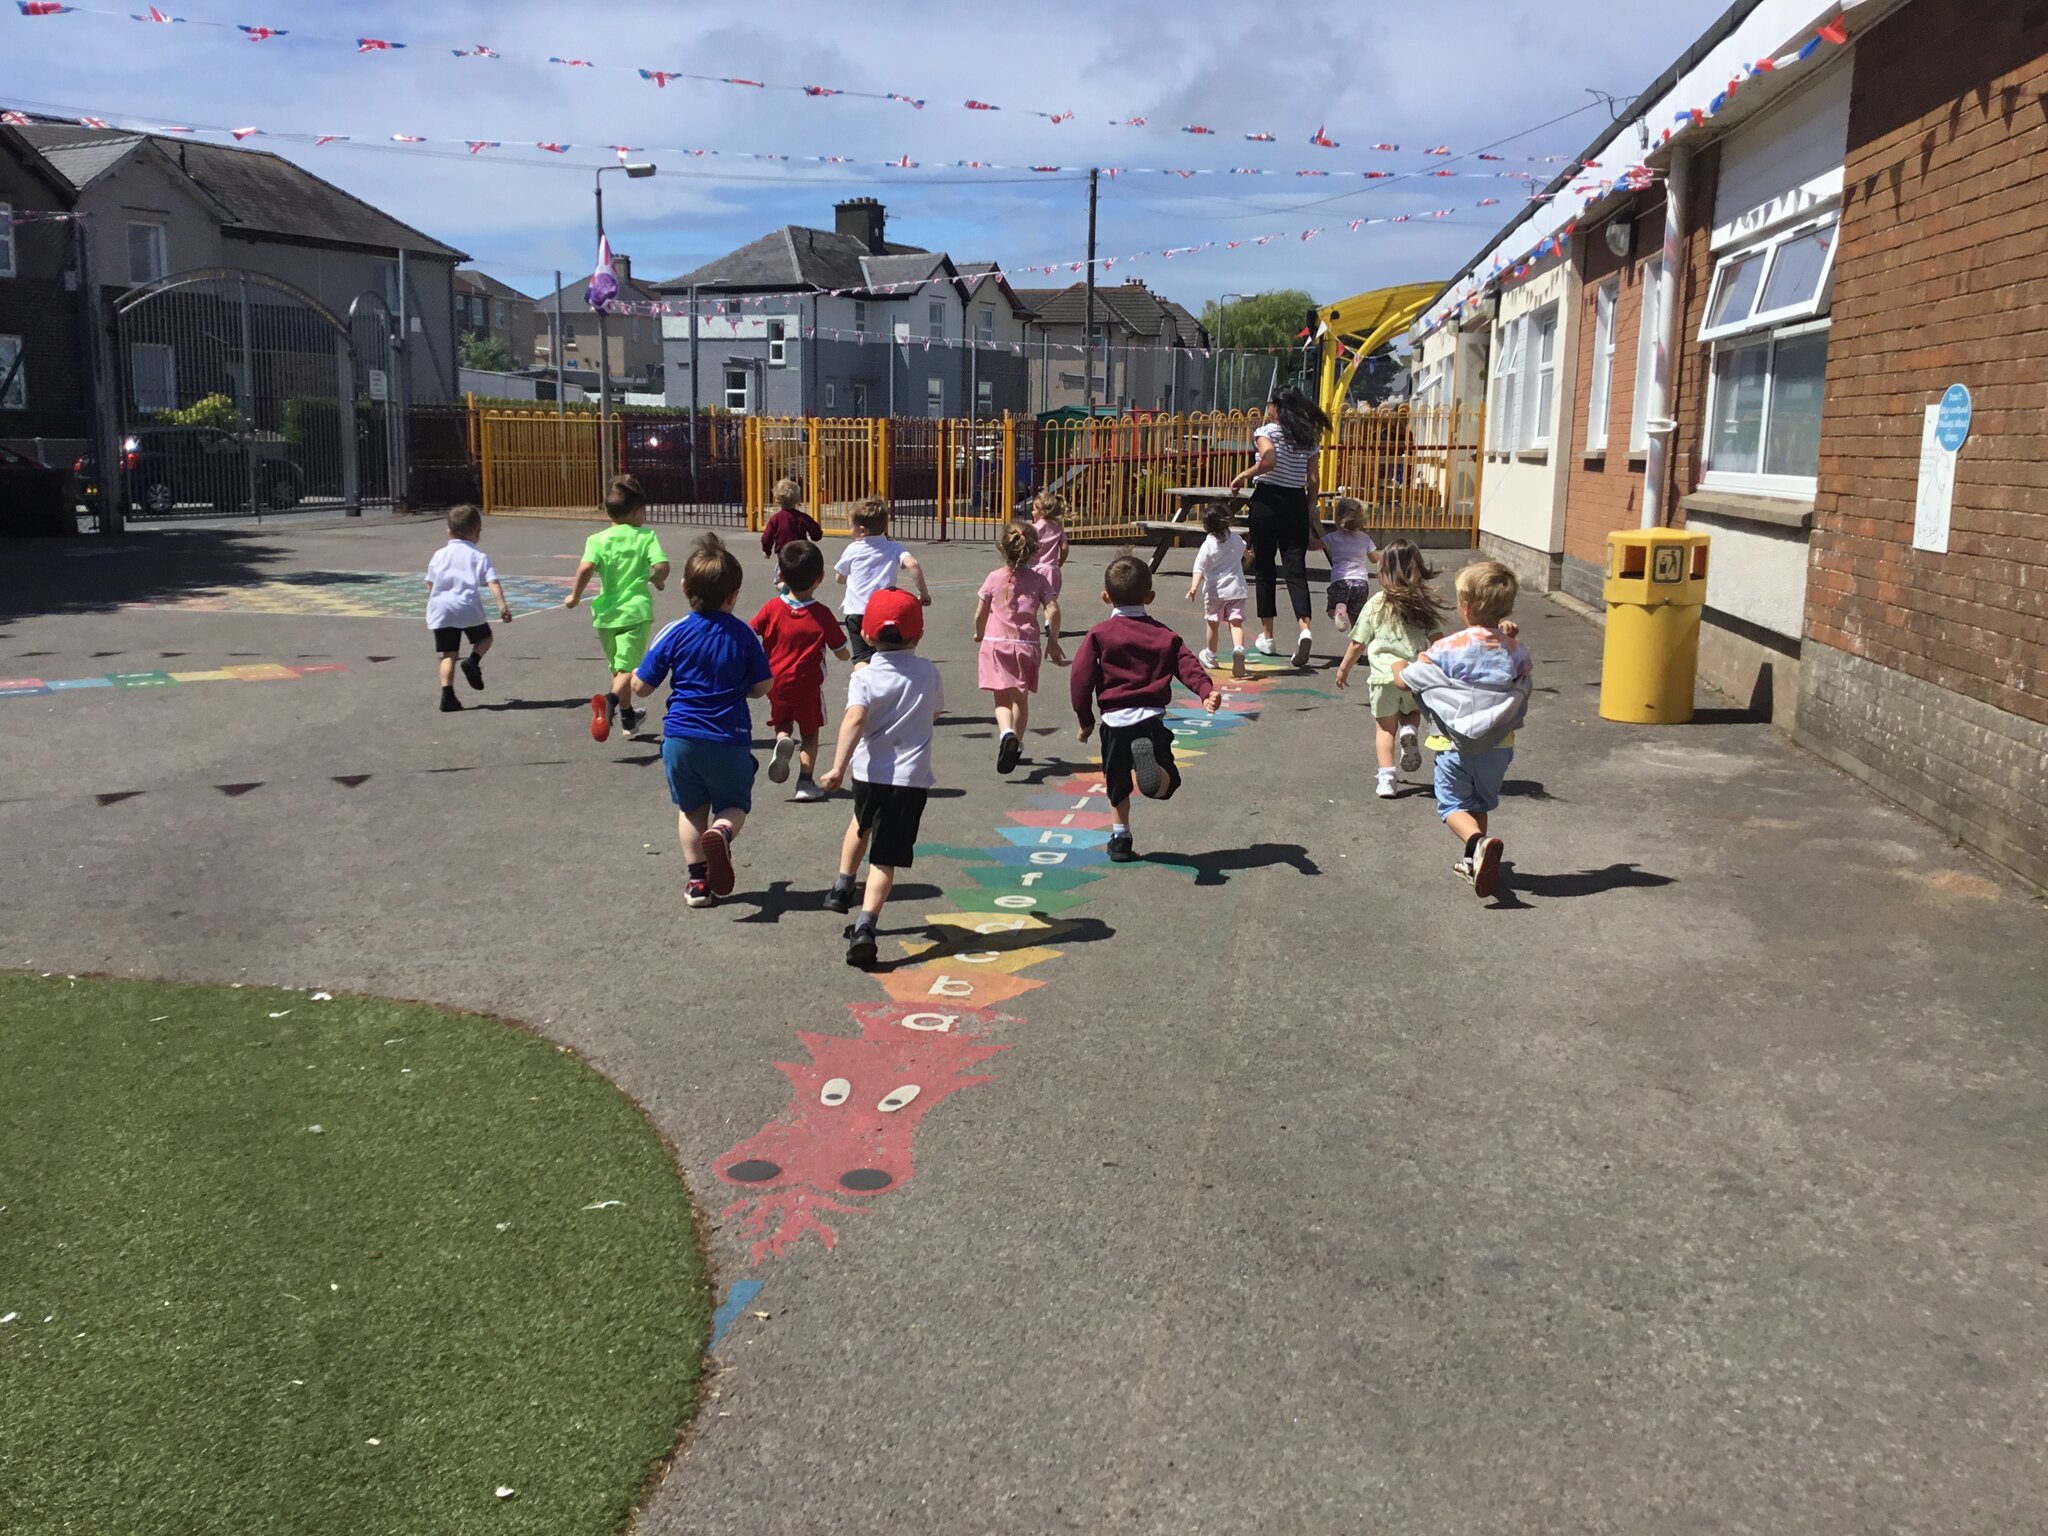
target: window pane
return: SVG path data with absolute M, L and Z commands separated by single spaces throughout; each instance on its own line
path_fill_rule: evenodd
M 1829 251 L 1838 231 L 1832 223 L 1788 242 L 1779 248 L 1760 309 L 1768 313 L 1794 307 L 1810 307 L 1816 298 Z
M 1647 411 L 1655 371 L 1657 346 L 1660 329 L 1661 260 L 1652 260 L 1644 265 L 1640 281 L 1640 312 L 1636 375 L 1633 395 L 1630 442 L 1632 450 L 1645 450 L 1648 444 Z
M 1822 330 L 1778 340 L 1772 362 L 1771 413 L 1763 467 L 1766 474 L 1814 477 L 1817 473 L 1828 333 Z
M 1755 311 L 1758 288 L 1763 274 L 1764 252 L 1756 251 L 1732 259 L 1721 267 L 1707 318 L 1708 328 L 1714 328 L 1742 321 Z
M 21 360 L 22 342 L 17 336 L 0 337 L 0 409 L 25 410 L 27 405 L 26 366 Z
M 1768 341 L 1718 350 L 1714 367 L 1714 409 L 1708 459 L 1710 469 L 1728 473 L 1756 473 L 1759 463 L 1763 410 L 1770 349 Z
M 1590 447 L 1604 447 L 1607 441 L 1614 333 L 1614 314 L 1617 285 L 1611 281 L 1600 286 L 1596 296 L 1596 328 L 1594 340 L 1587 440 Z

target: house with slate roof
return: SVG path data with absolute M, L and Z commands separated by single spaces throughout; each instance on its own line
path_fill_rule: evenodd
M 1131 279 L 1119 285 L 1097 285 L 1095 304 L 1094 402 L 1141 411 L 1188 411 L 1211 409 L 1212 368 L 1207 353 L 1211 341 L 1198 320 L 1184 308 L 1151 292 L 1141 280 Z M 1038 410 L 1084 405 L 1087 394 L 1082 354 L 1087 318 L 1086 284 L 1077 282 L 1061 289 L 1020 289 L 1019 296 L 1031 310 L 1038 342 L 1031 355 L 1031 393 Z
M 456 398 L 455 268 L 467 257 L 297 165 L 270 152 L 163 135 L 40 120 L 15 130 L 68 185 L 77 208 L 90 217 L 97 277 L 110 298 L 164 277 L 215 267 L 259 272 L 293 285 L 345 320 L 352 302 L 362 293 L 380 294 L 395 314 L 401 309 L 400 252 L 405 253 L 403 308 L 409 320 L 410 398 L 422 402 Z
M 583 382 L 596 391 L 600 352 L 596 315 L 585 302 L 591 277 L 586 272 L 568 281 L 558 295 L 550 293 L 533 302 L 536 308 L 530 354 L 517 355 L 521 363 L 551 370 L 554 366 L 558 303 L 564 376 Z M 614 392 L 660 392 L 664 371 L 664 345 L 661 320 L 652 314 L 612 314 L 607 320 L 604 347 Z M 614 252 L 613 262 L 622 304 L 651 306 L 662 297 L 655 287 L 635 276 L 631 256 Z
M 662 298 L 682 311 L 662 320 L 668 402 L 764 415 L 988 417 L 1028 411 L 1028 310 L 991 262 L 955 263 L 947 254 L 887 240 L 885 208 L 877 199 L 863 197 L 836 204 L 833 230 L 787 225 L 659 286 Z M 693 324 L 701 378 L 690 372 Z M 693 290 L 698 314 L 686 313 Z

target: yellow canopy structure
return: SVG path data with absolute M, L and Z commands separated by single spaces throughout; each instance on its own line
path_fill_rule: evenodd
M 1388 287 L 1357 295 L 1320 308 L 1316 312 L 1322 328 L 1319 404 L 1335 423 L 1357 371 L 1365 359 L 1412 324 L 1446 285 L 1438 282 Z

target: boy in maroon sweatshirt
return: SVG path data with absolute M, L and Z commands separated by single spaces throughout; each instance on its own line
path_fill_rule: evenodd
M 766 521 L 761 534 L 761 551 L 772 561 L 779 561 L 781 549 L 798 539 L 818 543 L 824 538 L 821 527 L 801 506 L 802 488 L 793 478 L 782 478 L 771 489 L 777 509 Z
M 1154 596 L 1150 570 L 1142 560 L 1125 554 L 1107 567 L 1103 601 L 1112 606 L 1112 617 L 1091 629 L 1073 658 L 1070 695 L 1079 723 L 1079 740 L 1086 742 L 1094 729 L 1096 703 L 1101 706 L 1101 756 L 1106 790 L 1115 817 L 1107 852 L 1112 862 L 1127 863 L 1137 859 L 1129 826 L 1132 783 L 1147 798 L 1169 800 L 1182 782 L 1172 754 L 1173 737 L 1163 718 L 1176 675 L 1215 713 L 1223 700 L 1212 678 L 1176 632 L 1145 611 Z

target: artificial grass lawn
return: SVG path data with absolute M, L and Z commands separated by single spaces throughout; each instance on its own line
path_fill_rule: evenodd
M 608 1533 L 618 1530 L 693 1410 L 711 1303 L 687 1197 L 656 1134 L 610 1083 L 566 1053 L 497 1022 L 414 1005 L 288 992 L 0 975 L 0 1318 L 0 1442 L 0 1532 L 47 1533 Z

